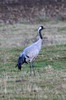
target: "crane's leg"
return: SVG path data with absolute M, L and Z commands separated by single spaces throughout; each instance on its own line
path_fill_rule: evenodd
M 30 76 L 33 70 L 33 72 L 35 76 L 35 71 L 34 67 L 35 67 L 33 62 L 31 62 L 30 67 Z
M 35 66 L 33 61 L 32 66 L 32 67 L 34 75 L 35 75 Z
M 32 61 L 30 64 L 30 76 L 32 72 Z

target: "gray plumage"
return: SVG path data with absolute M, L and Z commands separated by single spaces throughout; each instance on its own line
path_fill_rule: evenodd
M 22 65 L 25 63 L 31 62 L 29 63 L 31 63 L 30 68 L 30 72 L 31 70 L 31 69 L 33 66 L 32 61 L 33 63 L 34 59 L 38 56 L 40 49 L 41 51 L 42 40 L 43 38 L 41 32 L 44 28 L 42 27 L 44 26 L 40 26 L 38 30 L 39 35 L 39 39 L 34 43 L 23 50 L 18 59 L 18 65 L 17 63 L 18 69 L 22 70 L 21 69 Z

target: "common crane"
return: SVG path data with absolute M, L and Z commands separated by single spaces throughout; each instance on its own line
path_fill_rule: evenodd
M 42 40 L 43 38 L 41 32 L 44 28 L 45 27 L 41 26 L 38 28 L 39 38 L 36 42 L 24 49 L 18 58 L 18 62 L 17 65 L 19 70 L 21 70 L 22 65 L 25 63 L 31 62 L 30 63 L 30 74 L 32 70 L 32 69 L 34 66 L 33 67 L 33 62 L 38 55 L 40 50 L 41 50 Z M 34 70 L 34 69 L 33 68 L 33 70 Z

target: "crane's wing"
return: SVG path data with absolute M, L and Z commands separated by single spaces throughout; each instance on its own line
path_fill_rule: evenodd
M 40 50 L 39 49 L 37 45 L 34 44 L 24 49 L 24 53 L 29 57 L 31 58 L 32 56 L 32 58 L 37 56 Z

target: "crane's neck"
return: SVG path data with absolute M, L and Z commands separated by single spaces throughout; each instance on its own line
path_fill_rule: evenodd
M 40 38 L 43 39 L 41 32 L 41 30 L 38 30 Z

